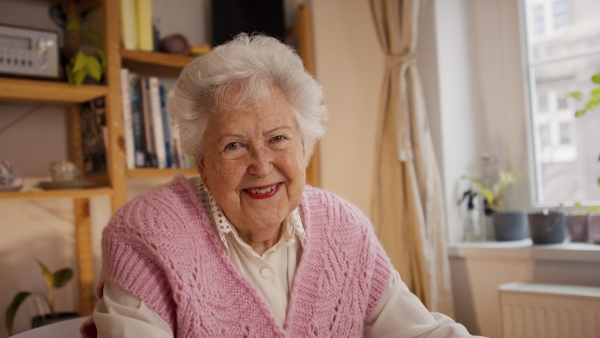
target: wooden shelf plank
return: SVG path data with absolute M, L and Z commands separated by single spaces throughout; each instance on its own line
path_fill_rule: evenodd
M 127 50 L 121 50 L 121 56 L 124 61 L 136 62 L 136 63 L 156 65 L 175 68 L 181 68 L 185 67 L 188 63 L 195 59 L 195 57 L 178 55 L 170 54 L 166 53 L 150 52 L 137 51 Z
M 77 3 L 75 4 L 79 7 L 78 9 L 78 13 L 82 13 L 88 10 L 93 7 L 101 5 L 101 0 L 34 0 L 40 2 L 44 2 L 58 4 L 62 4 Z
M 127 178 L 158 178 L 173 177 L 179 173 L 183 174 L 188 177 L 193 176 L 199 175 L 196 169 L 168 169 L 146 168 L 127 170 Z
M 108 94 L 108 87 L 99 85 L 86 85 L 76 86 L 61 82 L 22 79 L 4 78 L 0 77 L 0 100 L 5 101 L 24 102 L 29 103 L 33 102 L 42 103 L 53 103 L 66 104 L 81 103 Z
M 50 190 L 35 190 L 27 191 L 5 192 L 7 191 L 0 192 L 0 200 L 5 199 L 34 199 L 57 198 L 86 198 L 98 196 L 109 196 L 113 194 L 112 188 L 102 188 L 78 189 Z
M 75 1 L 73 0 L 36 0 L 34 1 L 43 2 L 59 4 L 67 4 Z

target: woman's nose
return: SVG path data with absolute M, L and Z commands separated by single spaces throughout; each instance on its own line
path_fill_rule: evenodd
M 248 173 L 256 176 L 263 177 L 267 176 L 271 171 L 273 167 L 272 158 L 272 154 L 271 150 L 266 147 L 255 147 L 251 152 L 252 161 L 248 169 Z

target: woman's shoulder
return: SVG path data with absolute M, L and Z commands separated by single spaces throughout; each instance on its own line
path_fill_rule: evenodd
M 120 208 L 111 219 L 109 226 L 124 227 L 136 227 L 145 226 L 149 224 L 155 224 L 158 219 L 171 215 L 178 215 L 178 217 L 184 217 L 191 210 L 195 210 L 196 196 L 183 175 L 178 175 L 169 182 L 155 187 L 135 197 Z
M 325 217 L 330 220 L 335 219 L 342 221 L 346 221 L 355 220 L 362 223 L 370 223 L 366 215 L 356 206 L 342 197 L 336 194 L 323 189 L 306 185 L 303 193 L 302 208 L 305 214 L 318 218 Z

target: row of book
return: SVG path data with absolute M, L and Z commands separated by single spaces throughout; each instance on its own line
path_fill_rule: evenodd
M 166 108 L 168 98 L 166 86 L 162 85 L 157 77 L 143 77 L 124 68 L 121 71 L 124 129 L 127 169 L 140 168 L 193 168 L 193 160 L 183 153 L 180 149 L 181 140 L 179 133 L 174 127 L 170 117 L 167 113 Z
M 152 0 L 121 0 L 121 34 L 123 47 L 128 50 L 152 51 L 156 49 L 155 38 L 155 33 L 153 28 L 152 9 Z

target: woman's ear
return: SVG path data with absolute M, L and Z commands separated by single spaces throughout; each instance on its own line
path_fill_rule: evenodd
M 205 174 L 204 157 L 202 156 L 198 155 L 194 157 L 196 167 L 199 174 L 204 184 L 206 185 L 205 177 L 204 172 Z

